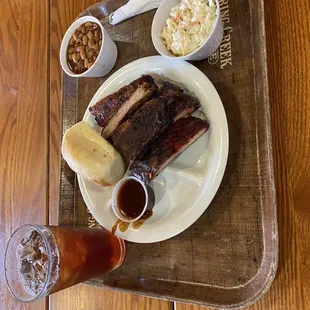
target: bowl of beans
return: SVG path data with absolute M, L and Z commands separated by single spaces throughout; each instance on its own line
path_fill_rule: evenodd
M 110 37 L 98 19 L 91 16 L 85 16 L 76 20 L 68 29 L 63 38 L 60 50 L 60 59 L 63 70 L 70 76 L 77 77 L 100 77 L 105 75 L 111 71 L 116 61 L 117 55 L 117 48 L 115 42 Z

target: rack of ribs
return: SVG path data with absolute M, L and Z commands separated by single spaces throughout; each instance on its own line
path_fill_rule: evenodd
M 153 96 L 158 90 L 158 88 L 153 79 L 150 75 L 143 75 L 129 84 L 123 87 L 116 92 L 102 99 L 93 106 L 89 108 L 90 113 L 95 117 L 95 119 L 99 126 L 103 127 L 102 134 L 103 138 L 109 138 L 115 129 L 127 118 L 131 115 Z
M 141 159 L 137 159 L 131 164 L 130 169 L 133 175 L 137 177 L 147 184 L 152 180 L 177 156 L 206 132 L 209 128 L 209 124 L 201 119 L 190 116 L 189 117 L 180 119 L 169 126 L 150 146 L 147 151 Z
M 146 150 L 149 144 L 157 138 L 170 124 L 179 119 L 190 114 L 200 107 L 199 101 L 195 98 L 182 92 L 171 90 L 163 90 L 158 97 L 152 99 L 145 104 L 130 118 L 114 131 L 111 137 L 113 144 L 122 155 L 128 165 L 137 158 L 141 157 Z
M 144 104 L 133 116 L 127 120 L 119 127 L 115 130 L 111 137 L 112 142 L 116 148 L 122 155 L 128 165 L 136 158 L 142 154 L 145 148 L 163 132 L 169 125 L 172 121 L 168 108 L 167 102 L 164 98 L 156 97 Z

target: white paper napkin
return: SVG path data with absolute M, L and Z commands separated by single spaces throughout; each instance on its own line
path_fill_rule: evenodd
M 129 0 L 126 4 L 118 9 L 114 12 L 110 14 L 109 18 L 109 22 L 113 25 L 115 25 L 119 23 L 124 20 L 125 20 L 134 16 L 148 11 L 153 9 L 158 8 L 162 0 Z

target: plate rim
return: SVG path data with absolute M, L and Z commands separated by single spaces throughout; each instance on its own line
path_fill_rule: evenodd
M 221 154 L 218 162 L 219 164 L 217 171 L 214 176 L 213 182 L 213 191 L 215 192 L 210 195 L 209 201 L 204 208 L 201 208 L 194 218 L 179 226 L 180 228 L 174 230 L 174 232 L 162 238 L 157 234 L 148 237 L 148 239 L 138 238 L 132 238 L 132 236 L 118 236 L 117 231 L 115 235 L 127 241 L 135 243 L 153 243 L 167 240 L 176 236 L 186 230 L 198 220 L 207 209 L 213 200 L 220 186 L 226 169 L 229 150 L 229 133 L 226 113 L 221 99 L 215 87 L 206 74 L 196 67 L 186 61 L 180 60 L 174 60 L 175 63 L 179 62 L 186 66 L 195 70 L 199 75 L 204 77 L 208 83 L 212 86 L 221 104 L 217 107 L 222 110 L 223 124 L 223 130 L 221 133 Z M 118 76 L 123 74 L 133 66 L 146 61 L 168 61 L 165 57 L 158 55 L 154 56 L 149 56 L 135 60 L 123 66 L 113 73 L 97 90 L 89 102 L 82 119 L 83 121 L 87 121 L 90 114 L 88 110 L 95 98 L 100 97 L 100 93 L 102 93 L 104 88 L 108 87 Z M 100 225 L 104 227 L 99 220 L 100 216 L 95 209 L 92 208 L 92 203 L 87 193 L 83 177 L 78 174 L 77 176 L 79 188 L 84 201 L 89 211 Z

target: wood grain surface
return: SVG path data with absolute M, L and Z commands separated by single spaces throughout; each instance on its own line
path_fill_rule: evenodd
M 57 293 L 50 298 L 50 309 L 78 310 L 173 310 L 173 303 L 151 298 L 147 298 L 114 291 L 104 290 L 102 288 L 90 287 L 83 285 L 77 285 L 66 290 L 66 291 Z
M 20 225 L 27 223 L 47 224 L 48 210 L 47 205 L 48 183 L 48 104 L 49 100 L 48 87 L 48 71 L 49 57 L 48 48 L 49 42 L 48 37 L 49 29 L 48 25 L 49 15 L 48 1 L 41 0 L 23 1 L 1 1 L 0 18 L 0 132 L 0 174 L 1 178 L 0 191 L 0 309 L 46 309 L 46 303 L 44 299 L 32 304 L 25 305 L 15 302 L 6 288 L 4 277 L 4 269 L 3 262 L 6 243 L 11 233 Z
M 50 223 L 55 223 L 55 212 L 58 200 L 59 123 L 61 88 L 58 52 L 62 35 L 78 13 L 96 1 L 92 0 L 47 1 L 39 0 L 23 1 L 11 0 L 2 2 L 0 13 L 0 169 L 1 180 L 0 189 L 0 309 L 44 309 L 49 306 L 42 300 L 34 304 L 22 305 L 13 301 L 5 287 L 3 268 L 3 255 L 6 241 L 14 229 L 22 223 L 46 223 L 48 212 L 48 200 L 50 205 Z M 279 223 L 280 249 L 280 260 L 278 274 L 271 288 L 263 298 L 249 309 L 310 309 L 310 260 L 310 215 L 308 208 L 310 197 L 310 65 L 310 17 L 308 13 L 310 9 L 310 1 L 298 0 L 293 2 L 280 0 L 266 2 L 265 8 L 270 92 Z M 172 303 L 99 289 L 81 284 L 50 297 L 50 308 L 55 309 L 138 309 L 173 309 Z M 176 310 L 201 310 L 207 308 L 188 305 L 176 304 Z M 48 50 L 49 34 L 51 39 L 50 52 L 50 67 Z M 46 193 L 50 183 L 50 194 Z

